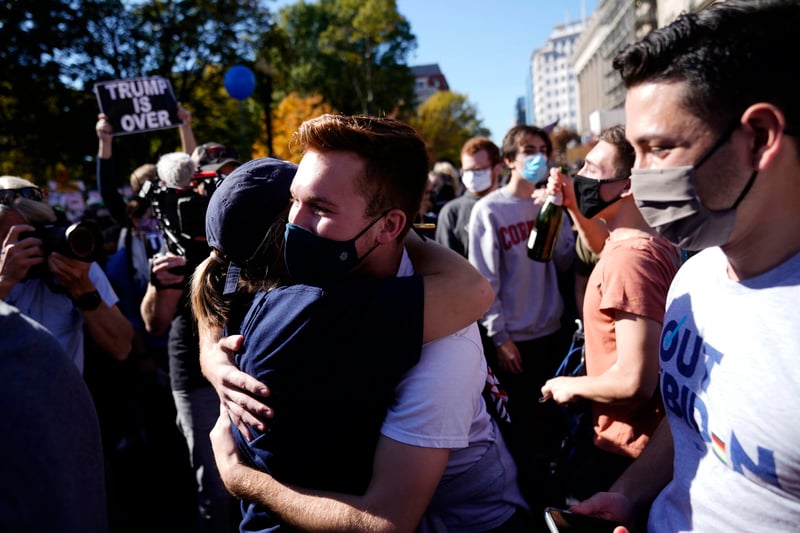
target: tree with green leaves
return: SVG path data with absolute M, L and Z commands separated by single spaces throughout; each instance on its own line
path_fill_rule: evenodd
M 287 89 L 303 95 L 321 93 L 329 104 L 347 114 L 391 115 L 399 111 L 409 113 L 414 106 L 413 77 L 407 64 L 407 57 L 417 44 L 406 19 L 398 12 L 395 0 L 318 0 L 312 3 L 302 1 L 282 8 L 279 14 L 279 25 L 284 32 L 293 51 L 293 61 L 289 69 Z
M 242 146 L 250 146 L 259 132 L 258 125 L 267 96 L 263 94 L 265 83 L 259 78 L 254 96 L 241 104 L 228 96 L 222 83 L 227 68 L 239 64 L 244 64 L 260 75 L 254 64 L 257 53 L 273 26 L 271 15 L 261 0 L 224 0 L 213 2 L 194 0 L 147 0 L 130 4 L 130 16 L 138 22 L 139 33 L 136 40 L 149 46 L 140 75 L 161 75 L 172 81 L 176 96 L 193 114 L 192 126 L 198 142 L 217 141 L 242 151 Z M 172 131 L 171 144 L 159 147 L 161 152 L 173 149 L 175 136 Z M 239 156 L 247 160 L 251 154 L 245 153 Z
M 427 100 L 418 107 L 416 116 L 410 122 L 425 141 L 432 161 L 441 158 L 445 158 L 459 162 L 461 146 L 470 138 L 476 136 L 490 136 L 490 131 L 482 126 L 482 122 L 478 117 L 477 109 L 469 102 L 466 95 L 450 91 L 439 91 L 430 96 Z
M 92 88 L 96 82 L 159 75 L 171 80 L 177 98 L 192 114 L 192 127 L 199 143 L 215 141 L 241 149 L 264 143 L 269 152 L 271 109 L 293 91 L 304 97 L 319 93 L 329 107 L 350 114 L 392 115 L 408 121 L 414 112 L 414 82 L 406 59 L 417 43 L 407 20 L 398 12 L 395 0 L 317 0 L 311 3 L 301 1 L 281 9 L 279 25 L 274 22 L 265 0 L 80 0 L 78 10 L 73 0 L 4 3 L 0 26 L 4 75 L 0 81 L 0 144 L 4 151 L 0 172 L 21 175 L 41 183 L 53 177 L 57 163 L 71 177 L 93 186 L 96 139 L 93 129 L 98 108 Z M 132 168 L 178 148 L 178 134 L 172 129 L 120 137 L 115 140 L 114 161 L 120 185 Z M 256 75 L 256 92 L 241 104 L 228 96 L 222 85 L 226 69 L 236 64 L 248 65 Z
M 82 169 L 82 156 L 97 142 L 92 137 L 92 124 L 95 117 L 90 115 L 84 144 L 73 134 L 80 123 L 80 116 L 96 106 L 93 95 L 76 91 L 68 85 L 71 67 L 77 67 L 70 51 L 90 48 L 93 38 L 86 22 L 86 11 L 74 9 L 73 2 L 65 0 L 43 0 L 35 2 L 4 2 L 0 19 L 0 60 L 3 65 L 3 75 L 0 84 L 0 144 L 3 154 L 0 164 L 0 173 L 20 175 L 40 184 L 55 175 L 55 164 L 62 161 L 69 173 L 80 173 Z M 88 13 L 102 12 L 104 2 L 86 0 Z
M 99 81 L 158 75 L 171 79 L 177 98 L 193 113 L 193 126 L 198 141 L 214 140 L 235 146 L 252 143 L 260 131 L 258 125 L 271 98 L 262 82 L 267 74 L 254 66 L 258 51 L 270 42 L 274 25 L 264 0 L 221 0 L 213 2 L 194 0 L 82 0 L 77 10 L 73 0 L 40 0 L 5 3 L 0 16 L 0 36 L 4 45 L 0 50 L 5 73 L 0 84 L 0 144 L 5 152 L 0 171 L 29 177 L 40 183 L 52 176 L 57 163 L 63 165 L 70 177 L 93 183 L 96 140 L 93 129 L 98 109 L 92 87 Z M 178 136 L 173 129 L 118 138 L 113 154 L 120 179 L 135 166 L 155 159 L 159 154 L 176 149 Z M 241 63 L 252 67 L 258 78 L 256 94 L 244 104 L 244 121 L 240 121 L 241 106 L 224 92 L 223 79 L 226 68 Z M 246 143 L 239 143 L 242 129 L 247 137 Z

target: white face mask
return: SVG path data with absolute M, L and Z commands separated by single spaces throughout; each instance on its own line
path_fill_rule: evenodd
M 470 192 L 477 193 L 482 192 L 492 186 L 492 169 L 491 167 L 481 170 L 464 170 L 461 179 L 464 185 Z

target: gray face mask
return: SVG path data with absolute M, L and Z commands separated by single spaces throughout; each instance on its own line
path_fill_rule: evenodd
M 675 245 L 683 249 L 695 251 L 728 243 L 736 220 L 736 210 L 752 186 L 758 173 L 754 171 L 741 193 L 731 207 L 723 210 L 713 211 L 704 206 L 695 189 L 695 180 L 696 170 L 727 141 L 733 132 L 738 128 L 738 124 L 724 135 L 695 165 L 661 169 L 632 169 L 631 188 L 635 202 L 647 223 L 662 236 Z

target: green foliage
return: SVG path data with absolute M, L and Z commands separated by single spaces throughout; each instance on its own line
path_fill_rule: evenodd
M 242 160 L 271 151 L 273 140 L 284 145 L 299 121 L 326 111 L 394 116 L 414 123 L 429 143 L 432 156 L 457 158 L 460 146 L 467 137 L 484 132 L 474 110 L 461 95 L 437 96 L 416 111 L 414 107 L 414 81 L 406 60 L 417 43 L 407 20 L 398 12 L 395 0 L 317 0 L 284 6 L 276 23 L 263 0 L 40 0 L 4 2 L 0 19 L 0 58 L 4 67 L 0 85 L 0 173 L 20 175 L 42 184 L 64 170 L 69 178 L 84 181 L 88 188 L 94 188 L 97 141 L 94 127 L 99 109 L 92 88 L 99 81 L 158 75 L 170 79 L 177 98 L 192 114 L 192 127 L 198 143 L 216 141 L 236 148 Z M 115 138 L 113 150 L 117 179 L 123 185 L 132 169 L 180 147 L 178 131 L 171 129 Z M 226 70 L 237 63 L 250 67 L 256 75 L 256 91 L 241 104 L 227 95 L 223 82 Z M 273 112 L 282 101 L 284 105 L 272 126 Z
M 193 114 L 193 127 L 198 143 L 213 140 L 248 147 L 259 133 L 258 122 L 269 99 L 260 92 L 244 103 L 244 121 L 240 121 L 240 106 L 223 90 L 224 69 L 240 62 L 252 67 L 257 51 L 273 28 L 271 17 L 262 0 L 220 0 L 213 2 L 192 0 L 39 0 L 5 3 L 0 25 L 0 57 L 5 68 L 0 88 L 0 145 L 5 156 L 0 164 L 1 172 L 30 177 L 40 183 L 52 178 L 57 164 L 65 166 L 70 179 L 81 179 L 91 186 L 94 181 L 94 163 L 97 141 L 94 131 L 98 110 L 92 87 L 98 81 L 156 75 L 170 79 L 177 97 Z M 123 183 L 131 169 L 179 147 L 177 130 L 166 130 L 115 138 L 114 159 L 119 181 Z
M 6 2 L 0 20 L 0 61 L 3 66 L 3 75 L 0 84 L 0 147 L 4 156 L 0 162 L 0 173 L 20 175 L 39 183 L 53 177 L 55 161 L 65 161 L 69 173 L 82 172 L 83 156 L 91 148 L 75 136 L 67 134 L 74 128 L 78 114 L 88 111 L 93 96 L 77 93 L 65 84 L 62 78 L 65 60 L 64 50 L 88 46 L 93 37 L 71 2 L 64 0 L 42 0 L 35 2 Z M 87 7 L 93 10 L 97 3 L 87 0 Z
M 476 136 L 489 136 L 491 132 L 482 126 L 481 122 L 477 115 L 477 110 L 469 102 L 466 95 L 449 91 L 441 91 L 434 94 L 418 107 L 417 114 L 410 122 L 426 142 L 431 160 L 446 158 L 457 162 L 460 158 L 460 150 L 463 144 L 470 138 Z
M 313 3 L 300 2 L 283 8 L 280 12 L 279 25 L 286 35 L 294 54 L 294 60 L 290 69 L 287 90 L 303 95 L 321 93 L 329 104 L 347 114 L 390 115 L 399 108 L 409 110 L 413 104 L 413 79 L 405 60 L 416 44 L 409 22 L 398 13 L 395 0 L 319 0 Z

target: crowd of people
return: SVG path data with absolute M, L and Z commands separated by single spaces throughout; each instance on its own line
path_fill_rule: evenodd
M 299 165 L 268 157 L 244 161 L 221 143 L 196 144 L 189 111 L 179 104 L 181 149 L 131 171 L 129 198 L 119 189 L 112 157 L 113 130 L 105 115 L 97 117 L 97 185 L 112 232 L 100 233 L 90 217 L 75 224 L 48 203 L 46 190 L 18 176 L 0 176 L 0 367 L 7 368 L 3 446 L 9 470 L 1 479 L 0 529 L 12 531 L 430 531 L 497 532 L 548 531 L 544 510 L 558 508 L 604 520 L 616 531 L 792 531 L 800 519 L 800 436 L 790 420 L 800 376 L 792 356 L 800 351 L 790 308 L 800 289 L 800 230 L 796 209 L 800 194 L 800 112 L 792 87 L 788 37 L 800 21 L 800 6 L 792 0 L 727 0 L 679 18 L 622 49 L 613 61 L 626 87 L 626 123 L 601 132 L 588 154 L 569 171 L 555 164 L 549 132 L 529 124 L 510 128 L 499 147 L 483 136 L 467 140 L 457 162 L 431 162 L 425 144 L 411 126 L 389 118 L 334 115 L 308 117 L 294 136 L 303 155 Z M 565 211 L 552 260 L 531 260 L 527 242 L 547 195 L 561 195 Z

